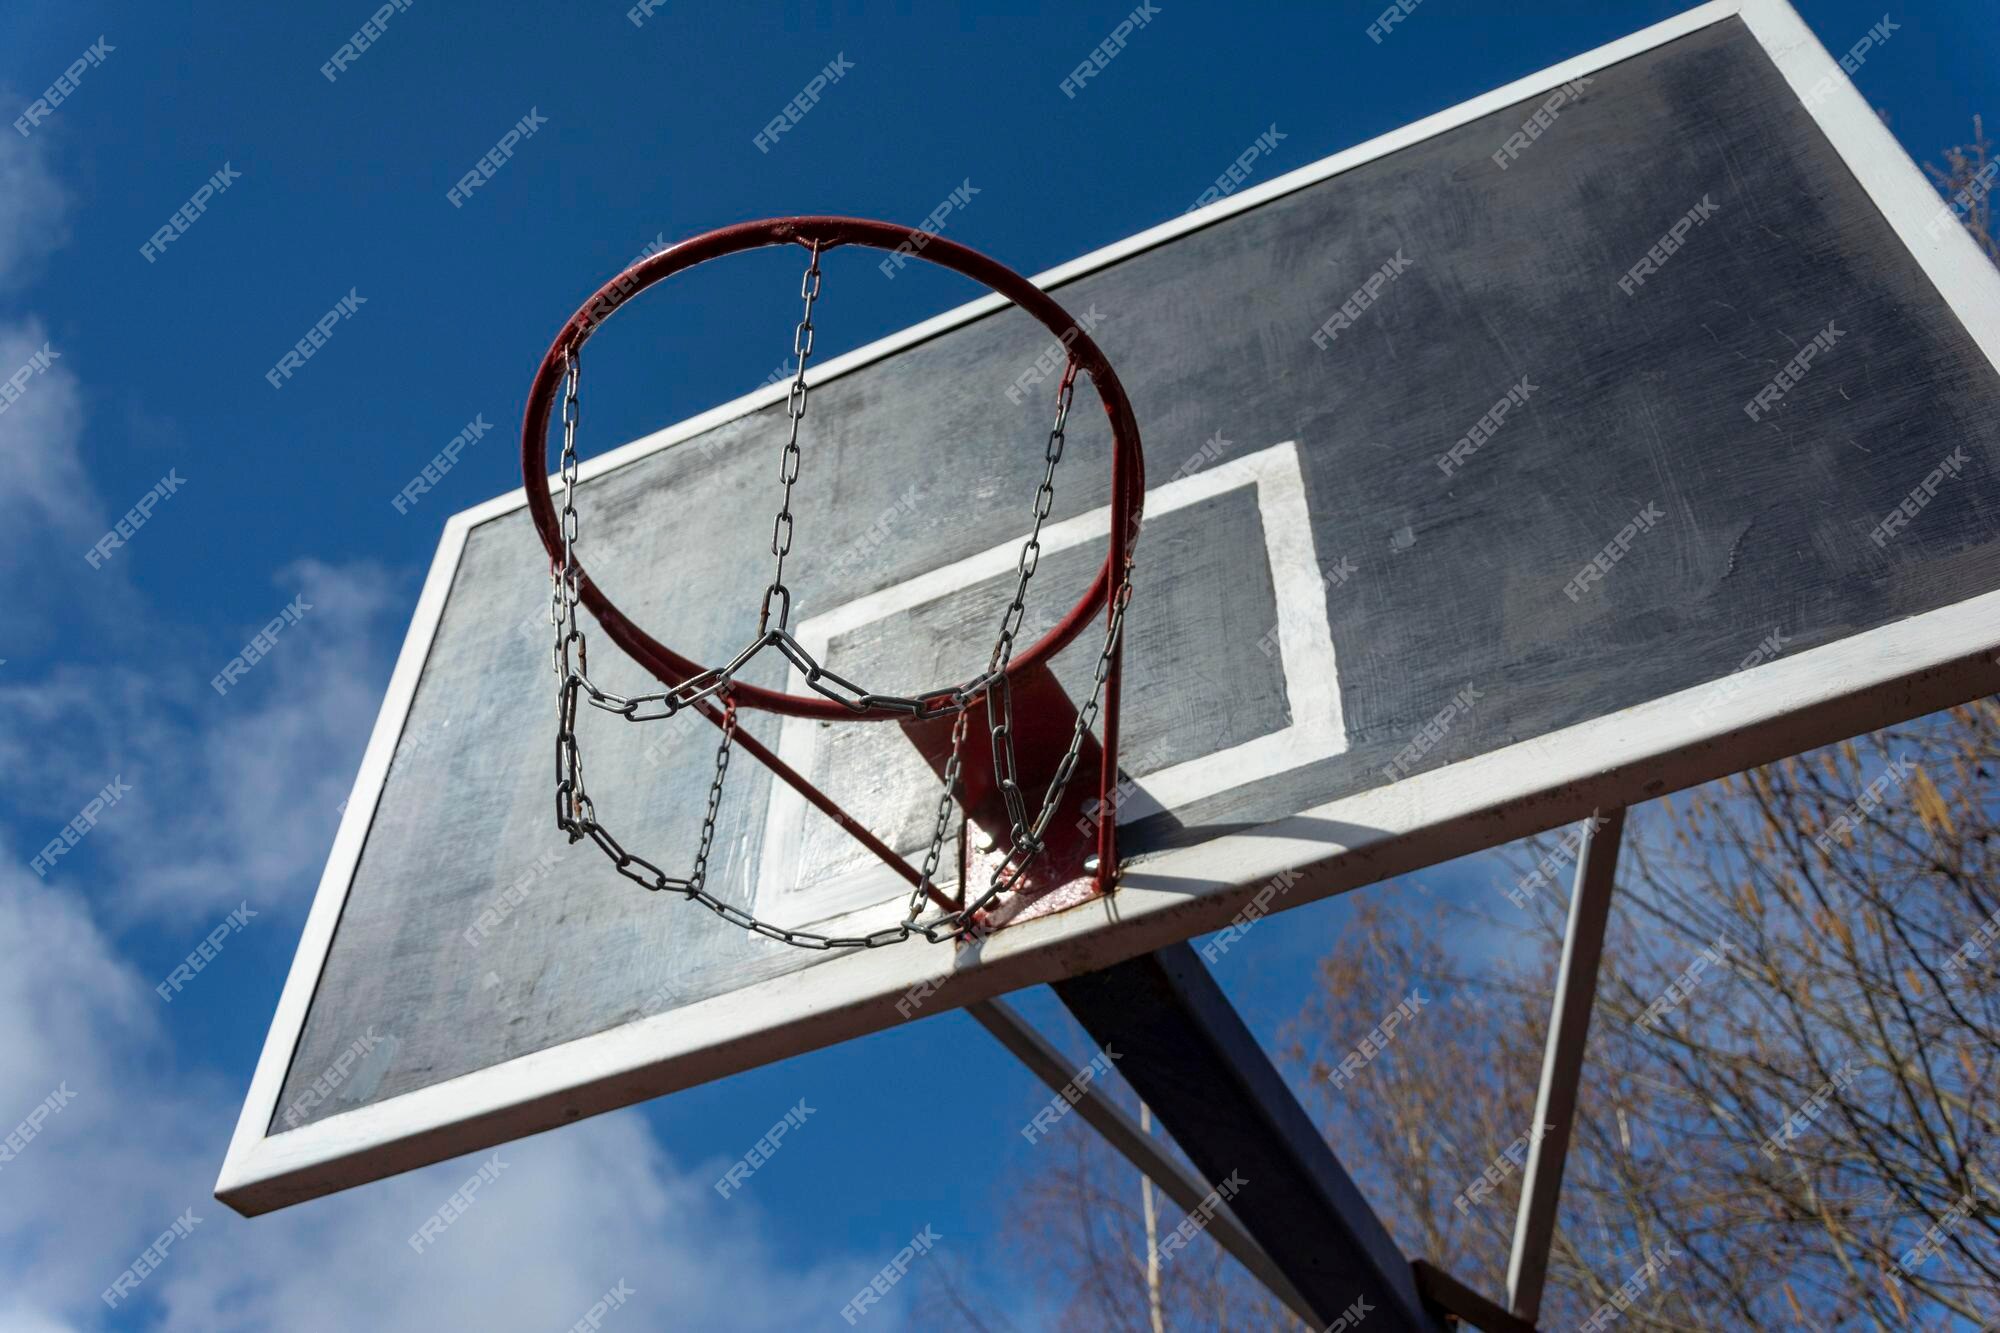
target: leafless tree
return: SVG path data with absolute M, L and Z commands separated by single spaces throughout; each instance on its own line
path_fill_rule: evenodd
M 1985 135 L 1982 118 L 1975 116 L 1971 141 L 1947 149 L 1943 165 L 1927 163 L 1925 169 L 1946 199 L 1956 204 L 1969 232 L 1979 241 L 1988 258 L 2000 264 L 2000 233 L 1994 229 L 1994 196 L 2000 184 L 2000 168 L 1992 154 L 1992 144 Z
M 2000 707 L 1990 700 L 1756 770 L 1635 811 L 1618 883 L 1544 1313 L 1550 1327 L 1582 1320 L 1664 1242 L 1680 1254 L 1623 1319 L 1625 1327 L 1667 1329 L 1797 1323 L 1823 1329 L 1933 1327 L 2000 1316 L 2000 1164 L 1994 1147 L 2000 1042 L 2000 816 L 1993 777 L 2000 762 Z M 1485 1291 L 1502 1290 L 1519 1178 L 1512 1170 L 1492 1197 L 1468 1201 L 1467 1189 L 1527 1130 L 1562 923 L 1560 902 L 1543 897 L 1519 949 L 1473 962 L 1447 944 L 1465 912 L 1415 908 L 1408 893 L 1384 895 L 1323 968 L 1324 986 L 1300 1017 L 1293 1050 L 1334 1144 L 1408 1251 L 1432 1256 Z M 1351 1044 L 1356 1013 L 1413 982 L 1435 989 L 1446 1020 L 1410 1032 L 1346 1094 L 1330 1089 L 1321 1048 Z M 1514 882 L 1496 885 L 1491 926 L 1504 926 Z M 1918 1252 L 1935 1225 L 1942 1252 Z

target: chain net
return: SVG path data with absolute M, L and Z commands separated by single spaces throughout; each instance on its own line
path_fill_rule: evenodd
M 821 288 L 820 244 L 815 241 L 800 287 L 802 309 L 792 337 L 797 366 L 786 400 L 787 434 L 779 465 L 781 496 L 769 546 L 775 565 L 759 609 L 757 636 L 731 660 L 662 691 L 626 696 L 601 688 L 589 678 L 586 638 L 578 623 L 581 571 L 576 555 L 580 529 L 576 501 L 580 366 L 575 343 L 566 352 L 561 418 L 561 557 L 551 572 L 550 619 L 554 627 L 553 666 L 558 682 L 556 821 L 572 843 L 588 839 L 601 849 L 620 874 L 652 891 L 678 893 L 747 931 L 796 947 L 821 950 L 882 947 L 918 936 L 940 943 L 976 932 L 981 917 L 1016 887 L 1038 854 L 1099 712 L 1132 592 L 1129 554 L 1114 590 L 1088 699 L 1078 711 L 1071 738 L 1032 817 L 1019 782 L 1008 670 L 1025 615 L 1026 598 L 1040 558 L 1042 527 L 1052 511 L 1078 365 L 1071 359 L 1060 382 L 1030 529 L 1019 556 L 1012 598 L 1001 620 L 986 668 L 967 682 L 907 697 L 873 692 L 825 668 L 790 633 L 791 593 L 784 577 L 795 534 L 792 501 L 803 463 L 800 435 L 811 392 L 807 372 L 813 351 L 814 307 Z M 808 686 L 856 713 L 887 712 L 918 720 L 953 717 L 934 826 L 903 921 L 865 935 L 831 935 L 776 926 L 708 892 L 706 877 L 738 722 L 730 688 L 738 672 L 767 647 L 780 653 L 802 673 Z M 633 722 L 662 721 L 692 707 L 719 722 L 721 732 L 695 852 L 689 872 L 678 878 L 627 850 L 599 820 L 585 784 L 576 720 L 580 701 Z M 996 781 L 1009 821 L 1007 854 L 993 869 L 981 895 L 925 918 L 925 900 L 948 901 L 936 880 L 961 789 L 963 749 L 974 704 L 983 700 Z

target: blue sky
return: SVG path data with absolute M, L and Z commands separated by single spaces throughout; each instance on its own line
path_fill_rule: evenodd
M 632 1285 L 631 1327 L 840 1327 L 838 1307 L 926 1222 L 964 1273 L 1032 1325 L 1034 1292 L 993 1283 L 1005 1200 L 1035 1163 L 1014 1130 L 1046 1095 L 962 1015 L 943 1016 L 560 1132 L 504 1152 L 510 1170 L 431 1254 L 414 1258 L 402 1240 L 477 1164 L 453 1163 L 246 1224 L 208 1197 L 394 655 L 445 516 L 517 485 L 510 441 L 533 366 L 565 313 L 648 244 L 767 214 L 834 212 L 913 220 L 969 180 L 961 239 L 1032 273 L 1176 215 L 1268 127 L 1283 133 L 1257 178 L 1299 166 L 1677 12 L 1670 0 L 1515 5 L 1429 0 L 1379 45 L 1364 33 L 1379 3 L 1163 5 L 1116 62 L 1074 99 L 1057 86 L 1128 4 L 662 6 L 636 26 L 622 0 L 460 8 L 417 0 L 334 82 L 319 70 L 375 6 L 318 2 L 263 11 L 36 3 L 10 8 L 0 49 L 0 109 L 8 122 L 102 38 L 74 92 L 26 135 L 0 128 L 0 379 L 49 346 L 57 355 L 1 417 L 0 557 L 15 610 L 0 623 L 0 959 L 0 1132 L 65 1087 L 75 1095 L 0 1172 L 0 1329 L 563 1328 L 621 1278 Z M 780 363 L 787 326 L 747 277 L 700 284 L 600 365 L 590 447 L 608 447 L 752 389 Z M 1900 31 L 1855 77 L 1915 157 L 1934 160 L 1993 99 L 2000 35 L 1981 0 L 1892 7 Z M 1266 1040 L 1297 1007 L 1348 909 L 1337 902 L 1292 912 L 1225 957 L 1218 973 Z M 841 346 L 854 345 L 964 299 L 964 289 L 924 277 L 852 294 Z M 738 1200 L 718 1201 L 714 1177 L 801 1096 L 818 1112 Z M 315 610 L 228 696 L 207 683 L 261 626 L 302 593 Z M 495 429 L 406 515 L 389 500 L 464 424 L 482 415 Z M 257 912 L 171 1006 L 151 988 L 240 903 Z M 202 1222 L 115 1312 L 97 1294 L 189 1208 Z M 39 877 L 29 858 L 114 778 L 131 786 L 77 849 Z M 855 66 L 770 153 L 751 136 L 837 55 Z M 461 208 L 446 190 L 531 110 L 548 122 Z M 1815 0 L 1802 9 L 1826 46 L 1843 50 L 1884 15 L 1879 3 Z M 366 301 L 280 389 L 265 374 L 323 313 L 352 292 Z M 196 223 L 149 261 L 140 248 L 206 180 L 239 172 Z M 125 546 L 83 558 L 115 520 L 171 474 L 175 488 Z M 1426 877 L 1444 893 L 1482 889 L 1490 872 L 1475 860 Z M 925 1145 L 939 1125 L 979 1150 L 945 1173 Z M 1046 995 L 1023 1001 L 1050 1031 L 1068 1031 Z M 893 1329 L 909 1309 L 892 1300 L 869 1322 Z

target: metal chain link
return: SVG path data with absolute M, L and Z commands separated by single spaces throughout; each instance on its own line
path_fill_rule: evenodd
M 1067 418 L 1073 398 L 1077 364 L 1070 360 L 1058 388 L 1056 415 L 1045 450 L 1045 471 L 1035 498 L 1033 524 L 1017 562 L 1017 582 L 1012 599 L 1003 617 L 986 673 L 986 705 L 997 787 L 1009 811 L 1009 859 L 1025 845 L 1027 857 L 1040 851 L 1042 833 L 1074 767 L 1074 759 L 1059 767 L 1062 777 L 1045 793 L 1045 813 L 1036 821 L 1032 835 L 1028 829 L 1024 799 L 1017 781 L 1010 682 L 1007 673 L 1014 644 L 1024 618 L 1026 591 L 1039 563 L 1041 529 L 1053 506 L 1055 472 L 1064 451 Z M 954 727 L 940 797 L 938 814 L 920 882 L 911 895 L 907 920 L 915 924 L 942 854 L 962 761 L 962 743 L 967 731 L 967 708 L 961 705 Z M 1071 754 L 1080 750 L 1081 732 L 1072 738 Z M 960 924 L 970 923 L 969 910 L 960 908 Z M 991 902 L 1001 890 L 990 890 L 981 903 Z M 1008 878 L 1008 889 L 1018 878 L 1018 872 Z
M 956 803 L 962 762 L 962 745 L 968 730 L 969 710 L 961 707 L 952 727 L 950 749 L 943 775 L 934 828 L 918 883 L 912 891 L 905 920 L 906 924 L 913 924 L 921 914 L 924 900 L 932 887 L 948 834 L 952 813 Z
M 579 467 L 575 445 L 579 413 L 580 368 L 574 343 L 565 353 L 566 369 L 562 417 L 564 441 L 560 464 L 564 503 L 561 511 L 562 553 L 559 567 L 551 570 L 554 586 L 549 614 L 556 630 L 551 662 L 562 684 L 559 694 L 557 821 L 576 840 L 575 828 L 590 823 L 588 798 L 584 791 L 580 755 L 574 732 L 577 696 L 577 670 L 569 658 L 572 643 L 582 652 L 582 638 L 575 616 L 579 592 L 575 550 L 580 525 L 573 500 Z
M 724 783 L 729 765 L 737 724 L 737 710 L 733 699 L 725 697 L 721 740 L 716 751 L 714 775 L 709 790 L 697 852 L 689 879 L 696 886 L 704 884 L 718 816 Z
M 1118 586 L 1112 595 L 1111 612 L 1094 674 L 1091 696 L 1077 714 L 1070 743 L 1046 790 L 1041 809 L 1023 837 L 1010 838 L 1009 853 L 992 874 L 987 892 L 976 900 L 933 921 L 911 926 L 936 943 L 974 928 L 978 918 L 1003 894 L 1013 891 L 1034 856 L 1041 851 L 1043 837 L 1079 760 L 1083 740 L 1094 723 L 1122 633 L 1125 614 L 1131 597 L 1132 561 L 1129 554 Z
M 566 352 L 567 369 L 562 413 L 564 444 L 561 462 L 563 547 L 559 567 L 551 570 L 555 585 L 550 612 L 556 631 L 552 665 L 561 681 L 558 698 L 557 771 L 557 823 L 573 843 L 588 837 L 613 858 L 619 871 L 654 889 L 676 889 L 692 896 L 702 895 L 736 726 L 735 703 L 724 694 L 723 737 L 717 751 L 715 772 L 708 796 L 693 869 L 685 879 L 669 879 L 649 863 L 628 854 L 598 821 L 585 785 L 575 722 L 579 697 L 587 693 L 595 704 L 602 693 L 587 679 L 587 645 L 576 620 L 581 575 L 575 552 L 580 525 L 574 502 L 578 467 L 575 438 L 579 415 L 580 367 L 575 345 Z M 653 878 L 649 881 L 631 873 L 632 865 L 643 865 Z M 569 656 L 572 643 L 577 653 L 574 664 Z
M 564 442 L 560 465 L 560 473 L 563 485 L 563 505 L 560 515 L 563 549 L 559 568 L 551 567 L 554 577 L 550 614 L 558 633 L 554 649 L 558 674 L 565 674 L 568 645 L 576 639 L 574 616 L 577 588 L 573 549 L 578 535 L 578 518 L 574 503 L 574 491 L 579 467 L 575 447 L 578 412 L 579 369 L 576 352 L 573 346 L 566 354 L 567 367 L 562 412 Z
M 797 480 L 802 456 L 799 441 L 800 428 L 806 412 L 809 389 L 806 373 L 814 342 L 813 307 L 821 286 L 820 241 L 811 241 L 811 259 L 799 287 L 804 310 L 795 328 L 793 348 L 798 364 L 787 398 L 788 439 L 781 457 L 780 475 L 783 493 L 779 511 L 774 521 L 771 551 L 776 560 L 773 578 L 763 597 L 757 632 L 764 635 L 768 626 L 773 598 L 779 599 L 778 629 L 788 629 L 791 596 L 784 582 L 784 566 L 793 542 L 792 491 Z
M 1069 361 L 1058 390 L 1056 415 L 1045 450 L 1045 471 L 1035 498 L 1033 524 L 1018 561 L 1016 590 L 1002 621 L 988 669 L 993 682 L 985 697 L 992 744 L 996 786 L 1008 810 L 1010 845 L 1018 845 L 1028 836 L 1024 799 L 1018 783 L 1010 683 L 1006 672 L 1024 616 L 1027 590 L 1039 564 L 1041 529 L 1053 507 L 1055 474 L 1065 447 L 1067 418 L 1073 397 L 1077 363 Z
M 791 501 L 802 458 L 799 437 L 809 395 L 806 371 L 813 347 L 813 307 L 821 286 L 820 245 L 816 240 L 799 290 L 804 307 L 792 343 L 799 364 L 787 397 L 788 436 L 779 467 L 783 492 L 770 546 L 776 564 L 760 608 L 758 638 L 735 659 L 662 693 L 626 697 L 602 690 L 587 677 L 587 644 L 576 620 L 579 591 L 576 437 L 580 372 L 575 344 L 566 353 L 560 562 L 552 562 L 551 620 L 557 632 L 551 658 L 558 678 L 557 821 L 573 842 L 589 837 L 613 862 L 619 873 L 653 891 L 676 891 L 744 929 L 789 945 L 822 950 L 881 947 L 919 935 L 940 943 L 977 928 L 980 915 L 1017 884 L 1042 842 L 1099 710 L 1131 594 L 1130 555 L 1115 590 L 1089 699 L 1077 715 L 1072 737 L 1031 822 L 1018 781 L 1008 667 L 1025 615 L 1026 592 L 1038 566 L 1043 524 L 1053 510 L 1055 474 L 1063 453 L 1078 364 L 1071 359 L 1059 386 L 1056 415 L 1045 450 L 1045 469 L 1035 497 L 1033 525 L 1017 563 L 1017 581 L 985 672 L 954 689 L 913 699 L 873 694 L 821 666 L 788 632 L 791 597 L 783 575 L 793 536 Z M 809 686 L 859 712 L 885 707 L 919 720 L 955 714 L 933 834 L 903 923 L 861 936 L 831 936 L 773 926 L 707 892 L 706 877 L 738 720 L 728 689 L 735 672 L 765 646 L 774 646 L 805 674 Z M 585 787 L 575 724 L 579 699 L 638 722 L 663 719 L 713 693 L 723 700 L 722 732 L 692 871 L 686 878 L 669 877 L 651 862 L 627 852 L 599 821 Z M 959 790 L 971 702 L 983 692 L 994 753 L 995 778 L 1010 819 L 1009 850 L 980 899 L 927 921 L 919 920 L 925 898 L 934 888 Z M 773 600 L 778 603 L 777 628 L 768 627 Z

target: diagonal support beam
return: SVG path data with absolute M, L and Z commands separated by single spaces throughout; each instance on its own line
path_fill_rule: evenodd
M 1311 1307 L 1314 1327 L 1323 1327 L 1362 1300 L 1370 1310 L 1369 1327 L 1379 1333 L 1403 1330 L 1443 1333 L 1443 1320 L 1424 1303 L 1409 1264 L 1220 988 L 1189 946 L 1183 943 L 1056 984 L 1055 992 L 1098 1044 L 1121 1051 L 1119 1068 L 1207 1181 L 1238 1182 L 1227 1202 L 1246 1230 Z
M 1003 1001 L 993 1000 L 967 1005 L 967 1012 L 1053 1091 L 1071 1098 L 1074 1111 L 1187 1215 L 1198 1211 L 1212 1188 L 1168 1153 L 1161 1144 L 1092 1083 L 1076 1089 L 1077 1074 L 1070 1062 Z M 1226 1204 L 1220 1207 L 1207 1232 L 1249 1272 L 1305 1322 L 1316 1323 L 1311 1308 L 1264 1251 L 1239 1224 Z
M 1535 1326 L 1529 1321 L 1518 1317 L 1468 1287 L 1450 1274 L 1425 1260 L 1419 1258 L 1411 1264 L 1417 1283 L 1427 1300 L 1434 1306 L 1454 1316 L 1461 1322 L 1483 1333 L 1536 1333 Z
M 1538 1091 L 1531 1135 L 1509 1266 L 1507 1303 L 1514 1314 L 1532 1323 L 1539 1317 L 1566 1156 L 1572 1135 L 1579 1083 L 1625 818 L 1624 808 L 1595 812 L 1583 832 Z

